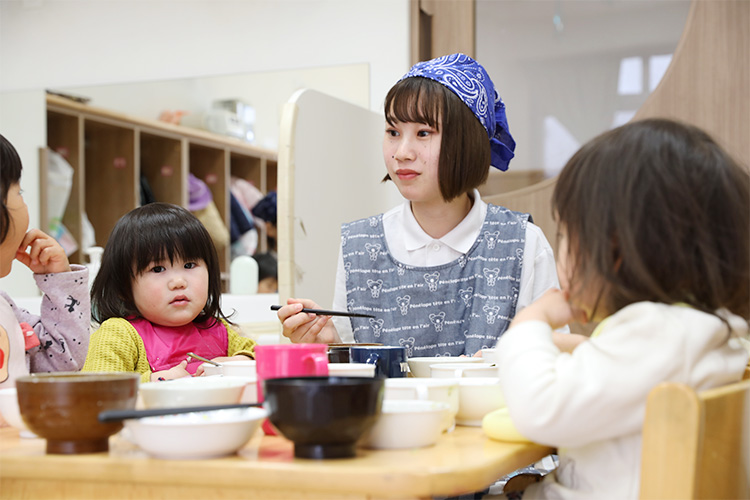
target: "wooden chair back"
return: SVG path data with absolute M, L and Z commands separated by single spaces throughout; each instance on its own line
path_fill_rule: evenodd
M 686 385 L 674 383 L 663 383 L 652 390 L 648 398 L 643 435 L 640 499 L 733 499 L 750 498 L 750 370 L 746 370 L 744 379 L 736 383 L 698 393 Z

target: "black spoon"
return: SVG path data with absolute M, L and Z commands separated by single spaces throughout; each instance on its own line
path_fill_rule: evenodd
M 166 408 L 138 410 L 108 410 L 100 412 L 98 416 L 98 420 L 103 423 L 119 421 L 129 419 L 136 419 L 154 416 L 159 416 L 188 413 L 220 410 L 227 409 L 237 409 L 255 407 L 262 407 L 264 403 L 250 403 L 246 404 L 233 404 L 206 406 Z

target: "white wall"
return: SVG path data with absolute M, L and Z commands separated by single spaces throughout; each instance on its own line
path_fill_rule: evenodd
M 36 149 L 46 143 L 42 92 L 46 88 L 65 89 L 127 83 L 150 84 L 165 80 L 338 67 L 369 65 L 369 108 L 379 112 L 387 90 L 409 68 L 409 0 L 0 0 L 0 131 L 18 147 L 25 165 L 22 187 L 30 207 L 31 224 L 38 225 L 38 161 Z M 590 57 L 609 62 L 634 53 L 647 55 L 656 51 L 672 51 L 676 45 L 690 4 L 687 0 L 658 1 L 650 0 L 477 0 L 477 59 L 484 64 L 506 102 L 510 126 L 518 146 L 512 169 L 540 168 L 543 155 L 541 124 L 547 114 L 554 114 L 579 142 L 586 141 L 606 123 L 615 103 L 604 100 L 575 81 L 584 77 L 572 65 L 585 61 L 589 76 L 597 67 Z M 11 293 L 35 293 L 30 277 L 19 281 L 16 270 L 1 286 Z M 551 73 L 555 64 L 564 67 L 570 79 Z M 553 21 L 559 14 L 564 29 L 556 31 Z M 601 77 L 601 82 L 612 83 L 611 72 Z M 591 111 L 593 119 L 581 113 Z M 543 89 L 547 83 L 553 91 Z
M 386 92 L 409 67 L 409 0 L 148 0 L 0 0 L 0 130 L 18 149 L 24 163 L 22 186 L 30 210 L 31 224 L 38 227 L 38 148 L 45 145 L 43 90 L 121 83 L 151 82 L 170 79 L 360 64 L 369 64 L 371 109 L 380 110 Z M 2 288 L 12 295 L 23 296 L 37 293 L 29 272 L 20 266 L 15 266 L 10 276 L 3 279 Z
M 371 103 L 382 101 L 388 89 L 409 67 L 409 0 L 154 0 L 144 1 L 122 0 L 3 0 L 0 4 L 0 91 L 55 87 L 69 87 L 269 71 L 360 63 L 370 63 L 372 76 Z
M 554 115 L 578 143 L 582 144 L 611 126 L 613 113 L 620 109 L 638 109 L 649 93 L 621 100 L 617 95 L 617 82 L 620 59 L 624 57 L 673 53 L 682 33 L 690 6 L 690 0 L 548 0 L 518 1 L 476 0 L 476 57 L 484 65 L 505 102 L 510 130 L 517 144 L 516 155 L 509 167 L 515 170 L 544 169 L 544 118 Z M 563 164 L 568 157 L 561 157 L 558 164 Z

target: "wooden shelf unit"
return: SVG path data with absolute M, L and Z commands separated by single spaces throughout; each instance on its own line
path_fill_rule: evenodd
M 277 152 L 251 145 L 239 140 L 196 129 L 150 120 L 142 119 L 70 101 L 59 96 L 47 95 L 47 146 L 62 155 L 74 169 L 73 183 L 63 222 L 79 244 L 82 240 L 84 213 L 94 228 L 97 245 L 104 246 L 117 220 L 126 213 L 140 205 L 140 177 L 145 176 L 156 200 L 188 207 L 188 174 L 192 173 L 208 185 L 225 227 L 230 228 L 230 180 L 233 175 L 250 181 L 264 193 L 277 188 Z M 225 290 L 228 290 L 228 277 L 231 255 L 229 246 L 219 252 Z M 43 161 L 40 190 L 41 200 L 47 200 L 46 165 Z M 43 229 L 50 228 L 46 203 L 42 203 L 40 218 Z M 81 248 L 69 257 L 72 263 L 85 263 L 86 259 Z M 259 236 L 259 251 L 265 251 L 265 234 Z

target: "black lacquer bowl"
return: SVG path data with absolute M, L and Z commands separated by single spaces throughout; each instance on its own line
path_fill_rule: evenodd
M 320 459 L 353 457 L 356 453 L 356 443 L 374 424 L 380 414 L 384 390 L 384 380 L 379 378 L 341 377 L 295 377 L 268 379 L 264 381 L 265 407 L 269 413 L 269 420 L 283 436 L 294 442 L 295 457 Z

